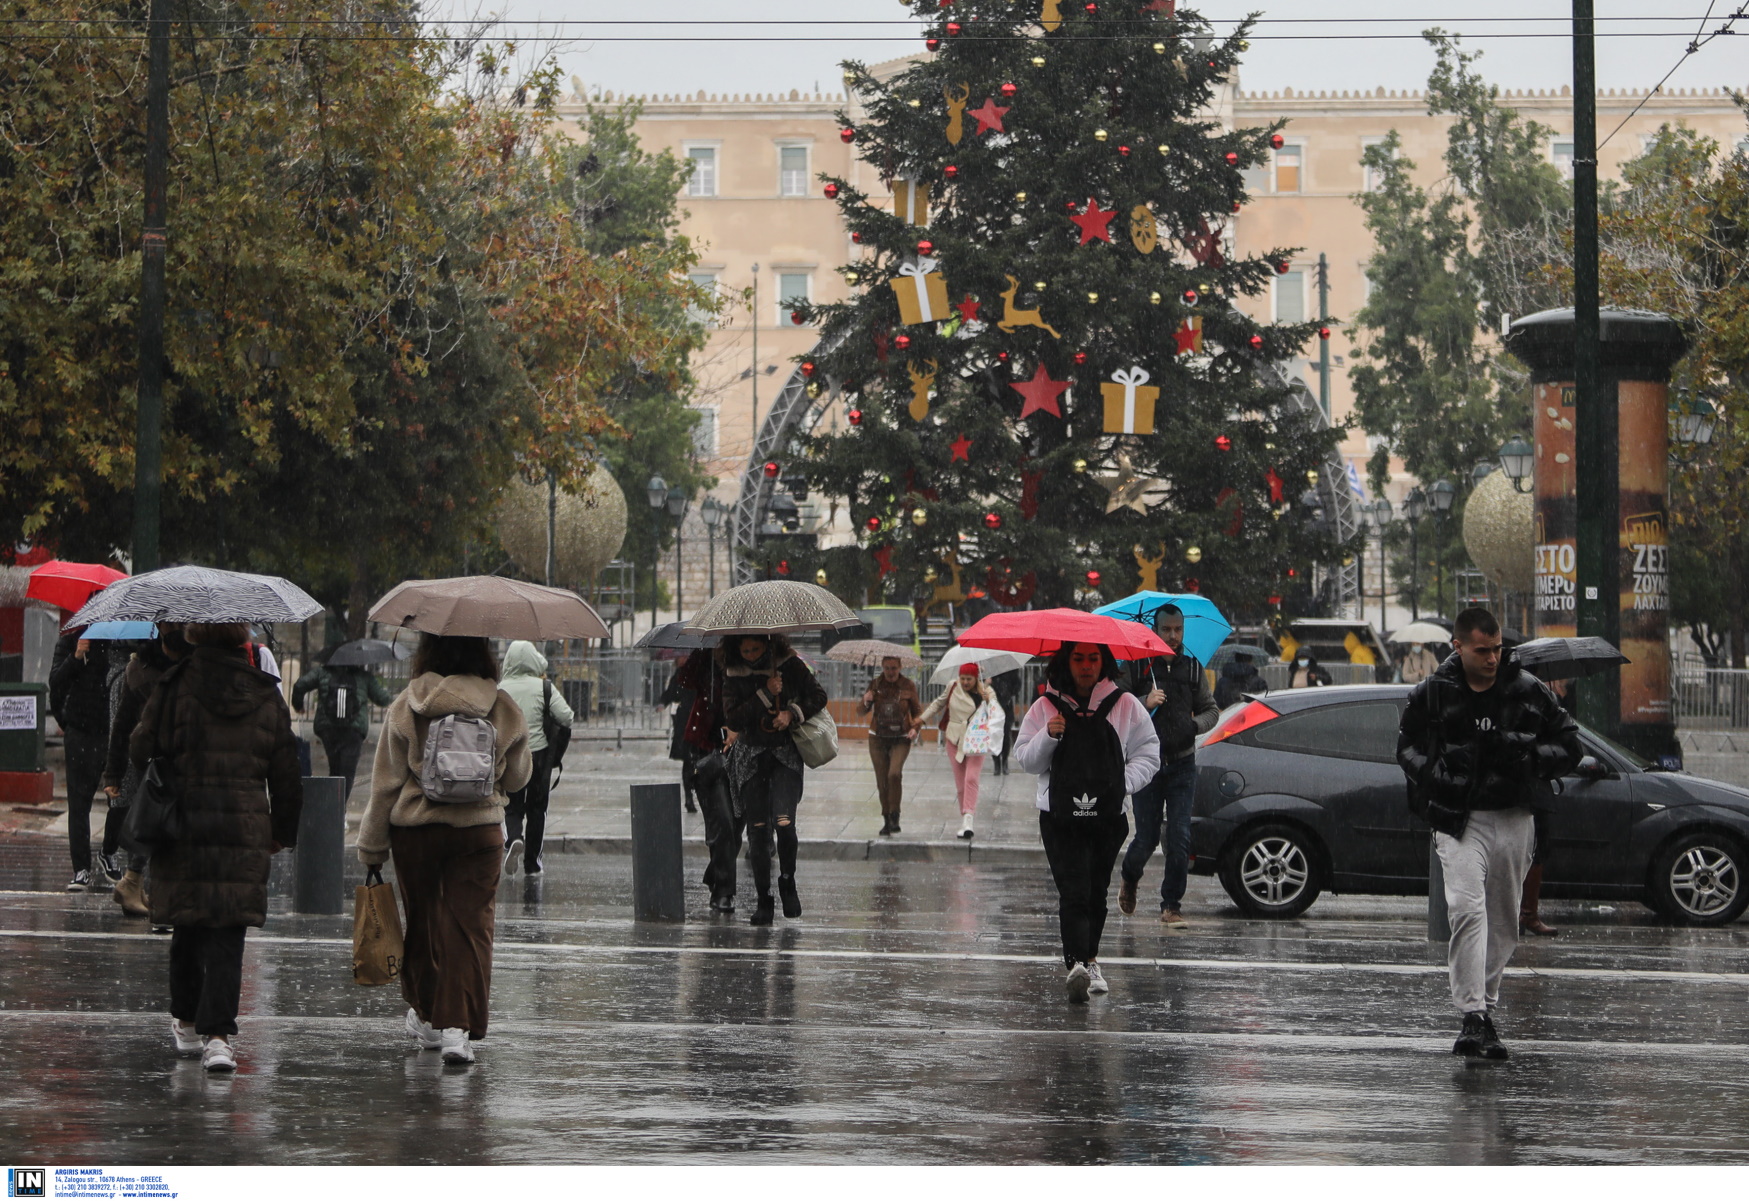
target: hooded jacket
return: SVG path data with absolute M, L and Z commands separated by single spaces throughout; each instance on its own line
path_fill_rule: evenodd
M 528 732 L 528 748 L 531 753 L 546 750 L 548 742 L 541 724 L 544 687 L 549 664 L 545 656 L 530 641 L 519 640 L 509 643 L 504 660 L 504 677 L 498 687 L 520 707 Z M 554 684 L 550 693 L 552 717 L 561 725 L 568 726 L 574 722 L 575 714 L 563 697 L 560 689 Z
M 1479 693 L 1469 687 L 1459 655 L 1453 653 L 1435 672 L 1412 690 L 1401 720 L 1397 757 L 1409 781 L 1412 808 L 1425 807 L 1430 826 L 1459 837 L 1468 811 L 1530 807 L 1544 794 L 1545 782 L 1567 773 L 1583 755 L 1577 726 L 1550 691 L 1506 653 L 1492 688 Z
M 361 822 L 358 840 L 359 858 L 367 865 L 383 864 L 389 857 L 389 828 L 441 824 L 457 827 L 488 825 L 501 821 L 508 793 L 524 787 L 532 773 L 527 727 L 520 707 L 491 680 L 471 675 L 444 676 L 429 671 L 413 679 L 387 710 L 374 759 L 370 798 Z M 419 783 L 426 734 L 432 721 L 452 713 L 485 718 L 495 729 L 495 770 L 498 778 L 492 797 L 477 804 L 434 803 L 426 800 Z
M 762 659 L 750 665 L 735 655 L 732 662 L 724 655 L 724 725 L 740 734 L 742 741 L 753 747 L 790 746 L 794 729 L 826 706 L 828 698 L 806 663 L 792 651 L 779 652 L 773 665 L 773 652 L 769 650 Z M 781 701 L 793 716 L 789 730 L 775 730 L 770 723 L 779 704 L 767 693 L 765 685 L 775 670 L 782 680 Z
M 1150 782 L 1160 767 L 1159 739 L 1148 713 L 1134 696 L 1126 693 L 1112 709 L 1107 719 L 1116 731 L 1124 749 L 1124 776 L 1126 793 L 1134 794 Z M 1035 807 L 1042 811 L 1049 811 L 1051 763 L 1060 741 L 1048 731 L 1049 721 L 1059 712 L 1049 696 L 1065 696 L 1054 687 L 1047 685 L 1042 696 L 1029 708 L 1024 718 L 1012 753 L 1023 770 L 1039 776 Z M 1119 685 L 1110 680 L 1101 680 L 1094 686 L 1085 707 L 1096 710 Z
M 152 853 L 150 914 L 154 923 L 220 928 L 264 925 L 273 843 L 289 847 L 296 842 L 302 795 L 298 757 L 289 712 L 275 680 L 250 664 L 239 651 L 202 646 L 162 676 L 147 702 L 128 743 L 131 762 L 141 771 L 153 757 L 169 757 L 186 836 Z

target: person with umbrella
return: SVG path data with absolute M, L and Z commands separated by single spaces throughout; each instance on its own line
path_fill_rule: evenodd
M 872 680 L 860 699 L 857 711 L 870 717 L 868 740 L 870 758 L 876 780 L 879 804 L 883 821 L 878 835 L 887 837 L 899 832 L 902 800 L 902 774 L 923 709 L 915 682 L 902 674 L 905 659 L 897 654 L 884 656 L 880 662 L 881 671 Z
M 83 626 L 62 634 L 53 651 L 49 680 L 49 707 L 63 731 L 66 767 L 68 844 L 72 867 L 72 877 L 65 890 L 69 892 L 88 892 L 92 883 L 92 857 L 90 816 L 93 799 L 99 789 L 106 756 L 110 723 L 107 643 L 86 638 Z M 123 876 L 115 840 L 114 820 L 107 820 L 101 865 L 111 884 Z
M 369 714 L 366 701 L 386 708 L 394 696 L 366 664 L 393 659 L 393 649 L 379 640 L 360 640 L 331 647 L 324 664 L 299 676 L 292 690 L 292 709 L 302 712 L 311 693 L 316 695 L 314 730 L 326 753 L 329 774 L 343 778 L 346 796 L 350 796 L 362 748 L 369 731 Z
M 997 705 L 996 693 L 982 680 L 979 665 L 969 662 L 959 665 L 957 682 L 933 701 L 912 723 L 913 730 L 944 716 L 943 745 L 951 766 L 962 822 L 959 838 L 968 840 L 973 837 L 974 816 L 979 795 L 984 753 L 967 753 L 963 745 L 968 727 L 976 713 L 984 704 Z
M 1137 827 L 1122 862 L 1118 908 L 1127 915 L 1135 912 L 1139 882 L 1157 844 L 1165 851 L 1159 918 L 1161 925 L 1178 929 L 1187 925 L 1181 911 L 1188 880 L 1191 812 L 1196 791 L 1196 738 L 1211 729 L 1221 712 L 1208 686 L 1202 663 L 1185 649 L 1185 616 L 1178 604 L 1162 604 L 1153 614 L 1153 628 L 1173 654 L 1131 662 L 1130 688 L 1149 712 L 1159 738 L 1161 766 L 1152 780 L 1131 798 Z
M 167 671 L 190 654 L 191 648 L 184 638 L 180 623 L 162 622 L 157 623 L 157 639 L 144 643 L 129 657 L 122 674 L 119 693 L 115 698 L 103 783 L 112 811 L 125 815 L 142 776 L 129 762 L 129 742 L 152 691 Z M 143 878 L 149 857 L 131 850 L 126 872 L 116 884 L 111 896 L 128 916 L 149 917 L 150 909 Z
M 737 881 L 737 861 L 742 843 L 742 821 L 735 813 L 722 750 L 723 728 L 723 682 L 719 663 L 710 651 L 701 648 L 690 651 L 676 672 L 669 689 L 685 699 L 677 716 L 676 739 L 683 759 L 682 782 L 697 795 L 709 857 L 703 880 L 711 895 L 711 907 L 714 912 L 733 913 Z

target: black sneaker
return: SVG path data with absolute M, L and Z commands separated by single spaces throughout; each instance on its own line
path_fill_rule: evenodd
M 893 833 L 894 827 L 892 817 L 888 816 L 883 819 L 883 824 L 879 832 L 879 836 L 889 836 Z
M 83 893 L 90 891 L 91 881 L 91 872 L 87 869 L 82 869 L 75 872 L 65 891 L 72 893 Z
M 1465 1013 L 1460 1034 L 1453 1046 L 1453 1054 L 1473 1058 L 1482 1056 L 1484 1040 L 1488 1032 L 1487 1015 L 1482 1012 Z
M 773 924 L 775 907 L 773 898 L 769 895 L 758 897 L 755 911 L 750 918 L 750 925 L 759 926 L 768 926 Z
M 1483 1014 L 1483 1035 L 1480 1047 L 1480 1054 L 1484 1059 L 1503 1061 L 1509 1059 L 1509 1053 L 1499 1038 L 1491 1019 L 1491 1014 Z
M 108 881 L 113 884 L 119 881 L 125 873 L 126 868 L 120 851 L 109 853 L 99 853 L 98 860 L 100 867 Z
M 787 918 L 799 918 L 802 914 L 802 907 L 793 877 L 780 876 L 778 882 L 779 893 L 781 898 L 783 915 Z

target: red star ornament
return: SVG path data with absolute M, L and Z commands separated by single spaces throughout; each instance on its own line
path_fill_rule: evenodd
M 963 301 L 954 306 L 961 316 L 965 323 L 969 324 L 978 320 L 978 314 L 981 303 L 968 294 Z
M 969 463 L 969 450 L 974 443 L 962 433 L 951 445 L 952 453 L 952 461 L 965 461 Z
M 967 114 L 976 118 L 978 122 L 977 134 L 981 135 L 990 132 L 1004 133 L 1003 117 L 1011 111 L 1011 107 L 999 107 L 992 98 L 987 98 L 982 107 L 978 109 L 967 110 Z
M 1201 353 L 1203 349 L 1202 328 L 1202 319 L 1198 317 L 1186 318 L 1184 323 L 1175 333 L 1176 347 L 1175 354 L 1186 353 Z
M 1024 383 L 1010 383 L 1010 387 L 1026 398 L 1020 416 L 1023 420 L 1033 412 L 1042 411 L 1061 418 L 1062 414 L 1059 399 L 1071 386 L 1070 380 L 1056 381 L 1051 378 L 1046 367 L 1041 363 L 1037 368 L 1032 379 Z
M 1084 246 L 1097 239 L 1111 244 L 1112 240 L 1109 229 L 1110 223 L 1117 214 L 1116 210 L 1105 211 L 1099 208 L 1095 199 L 1090 197 L 1085 212 L 1068 217 L 1081 229 L 1081 238 L 1080 245 Z

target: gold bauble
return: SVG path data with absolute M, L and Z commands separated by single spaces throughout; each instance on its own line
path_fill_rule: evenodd
M 1198 291 L 1203 295 L 1209 295 L 1212 291 L 1212 285 L 1208 283 L 1204 283 L 1199 286 Z
M 1101 128 L 1094 131 L 1093 136 L 1096 141 L 1105 142 L 1108 138 L 1108 133 L 1105 129 Z
M 915 108 L 921 108 L 921 99 L 913 98 L 908 101 L 909 106 Z
M 1158 55 L 1165 55 L 1167 48 L 1165 44 L 1161 42 L 1157 42 L 1153 44 L 1153 51 Z
M 939 577 L 939 572 L 933 567 L 929 567 L 924 573 L 923 578 L 926 583 L 935 583 Z
M 817 399 L 822 395 L 823 389 L 819 381 L 815 380 L 809 382 L 805 389 L 807 396 L 811 399 Z
M 1166 156 L 1170 153 L 1170 148 L 1168 144 L 1162 143 L 1157 146 L 1158 153 L 1162 156 Z
M 1046 281 L 1036 281 L 1032 289 L 1036 292 L 1042 292 L 1046 290 L 1047 286 Z
M 1186 561 L 1192 564 L 1200 563 L 1204 554 L 1199 546 L 1192 546 L 1186 549 L 1185 555 Z
M 928 516 L 926 508 L 919 506 L 912 511 L 911 516 L 911 520 L 914 526 L 921 527 L 925 526 L 928 520 Z
M 1034 56 L 1031 60 L 1031 64 L 1036 68 L 1043 68 L 1046 64 L 1046 60 L 1044 56 Z
M 1535 585 L 1534 494 L 1516 492 L 1504 471 L 1495 471 L 1476 486 L 1465 508 L 1463 527 L 1464 543 L 1471 559 L 1492 583 L 1509 591 L 1530 593 Z
M 1088 302 L 1091 304 L 1096 304 L 1099 300 L 1099 293 L 1094 292 L 1087 293 Z
M 620 550 L 626 531 L 628 510 L 625 495 L 605 466 L 596 466 L 577 496 L 562 489 L 557 493 L 555 557 L 558 583 L 567 587 L 590 584 Z M 528 484 L 517 481 L 507 487 L 495 519 L 500 544 L 515 563 L 531 577 L 544 577 L 549 495 L 546 483 Z
M 848 286 L 853 286 L 857 285 L 860 279 L 859 273 L 855 271 L 845 271 L 844 278 Z
M 825 587 L 828 585 L 828 574 L 823 568 L 817 570 L 814 577 L 815 582 L 818 586 Z
M 1156 291 L 1150 294 L 1150 303 L 1154 305 L 1158 305 L 1162 303 L 1163 299 L 1162 294 Z
M 1321 476 L 1319 470 L 1315 469 L 1308 469 L 1305 474 L 1309 484 L 1315 486 L 1320 482 Z
M 1024 204 L 1027 201 L 1028 195 L 1026 191 L 1020 191 L 1015 194 L 1015 202 Z
M 1088 468 L 1088 464 L 1086 460 L 1082 459 L 1075 459 L 1072 465 L 1073 472 L 1080 474 L 1086 472 Z

